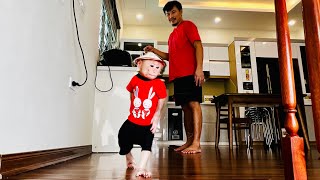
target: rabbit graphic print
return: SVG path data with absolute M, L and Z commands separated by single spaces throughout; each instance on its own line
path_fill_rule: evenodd
M 141 104 L 141 99 L 139 97 L 139 88 L 137 85 L 136 88 L 133 90 L 134 94 L 134 102 L 133 100 L 134 109 L 132 111 L 133 116 L 136 118 L 140 118 L 140 116 L 144 119 L 148 116 L 150 115 L 150 109 L 152 106 L 152 98 L 154 97 L 155 93 L 154 91 L 153 93 L 153 87 L 151 87 L 149 91 L 148 98 L 143 101 L 143 110 L 140 110 Z
M 149 91 L 148 99 L 146 99 L 143 101 L 143 105 L 144 109 L 142 111 L 142 117 L 144 120 L 146 116 L 147 117 L 150 113 L 150 109 L 152 106 L 152 100 L 150 100 L 154 97 L 155 93 L 151 90 L 153 90 L 153 87 L 151 87 Z
M 156 79 L 151 81 L 145 80 L 138 75 L 136 75 L 127 86 L 128 91 L 132 93 L 131 100 L 130 114 L 129 114 L 128 118 L 130 121 L 143 126 L 148 125 L 150 125 L 150 123 L 158 104 L 158 100 L 166 97 L 166 88 L 164 83 L 160 79 Z
M 136 118 L 140 118 L 141 115 L 142 119 L 146 119 L 146 117 L 150 115 L 150 109 L 152 106 L 152 99 L 156 93 L 152 92 L 153 88 L 152 86 L 149 91 L 148 99 L 143 100 L 143 108 L 144 108 L 141 112 L 140 108 L 141 104 L 141 99 L 139 97 L 139 88 L 137 85 L 136 87 L 133 91 L 134 97 L 133 103 L 134 109 L 132 111 L 133 116 Z
M 139 88 L 137 85 L 136 87 L 133 91 L 134 97 L 133 106 L 134 104 L 134 109 L 132 111 L 133 116 L 136 118 L 140 118 L 141 112 L 140 108 L 141 104 L 141 100 L 138 95 L 139 93 Z

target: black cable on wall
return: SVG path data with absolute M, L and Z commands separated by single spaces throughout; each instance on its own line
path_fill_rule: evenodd
M 79 36 L 77 21 L 75 11 L 75 7 L 74 3 L 75 4 L 74 0 L 72 1 L 73 13 L 75 23 L 77 38 L 79 46 L 81 50 L 84 66 L 85 67 L 86 77 L 84 82 L 80 84 L 78 82 L 74 81 L 72 81 L 72 86 L 82 86 L 86 83 L 88 78 L 88 74 L 86 65 L 84 53 L 82 47 Z

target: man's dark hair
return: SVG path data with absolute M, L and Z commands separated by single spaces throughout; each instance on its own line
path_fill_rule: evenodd
M 173 1 L 168 1 L 164 7 L 163 8 L 163 12 L 165 13 L 171 10 L 175 7 L 180 11 L 181 9 L 182 11 L 182 6 L 180 2 L 179 1 L 175 1 L 175 0 Z

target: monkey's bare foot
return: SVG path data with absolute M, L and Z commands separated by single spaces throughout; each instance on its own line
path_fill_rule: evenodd
M 126 157 L 127 169 L 135 169 L 136 167 L 136 163 L 135 165 L 134 159 L 131 153 L 127 154 Z
M 141 176 L 145 178 L 149 178 L 153 175 L 152 174 L 151 172 L 146 170 L 147 169 L 138 169 L 136 175 L 136 177 Z
M 136 165 L 134 162 L 127 162 L 127 169 L 135 169 Z

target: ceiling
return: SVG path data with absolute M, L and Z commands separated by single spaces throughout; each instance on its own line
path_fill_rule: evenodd
M 199 0 L 180 0 L 183 6 L 183 19 L 191 20 L 200 28 L 238 29 L 245 30 L 275 30 L 274 0 Z M 162 7 L 168 0 L 121 0 L 122 16 L 124 25 L 160 26 L 168 26 L 170 25 L 162 11 Z M 289 20 L 294 19 L 297 23 L 289 29 L 292 31 L 297 31 L 303 29 L 302 18 L 302 9 L 300 0 L 286 0 Z M 138 13 L 143 14 L 143 20 L 140 21 L 135 18 Z M 220 23 L 216 24 L 214 22 L 214 17 L 219 17 L 222 19 Z
M 179 0 L 183 5 L 186 8 L 201 9 L 205 9 L 226 10 L 245 11 L 264 12 L 274 12 L 275 7 L 274 6 L 274 0 Z M 297 5 L 300 1 L 301 0 L 286 0 L 287 10 L 289 11 Z M 162 7 L 169 1 L 167 0 L 159 0 L 159 6 Z

